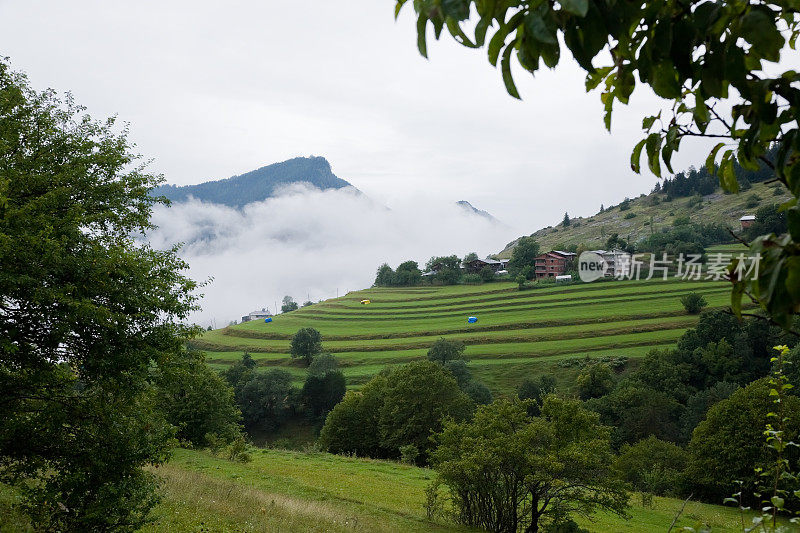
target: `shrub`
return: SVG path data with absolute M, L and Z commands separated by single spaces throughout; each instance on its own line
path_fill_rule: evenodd
M 626 213 L 623 218 L 626 219 L 631 219 L 636 217 L 637 216 L 635 213 L 629 212 L 631 213 Z
M 418 447 L 412 444 L 401 446 L 400 445 L 399 450 L 401 458 L 401 462 L 411 465 L 415 464 L 418 457 L 420 453 Z
M 664 495 L 675 492 L 680 483 L 681 475 L 687 461 L 687 453 L 677 445 L 660 440 L 651 436 L 632 445 L 628 444 L 623 445 L 618 456 L 615 461 L 615 468 L 623 480 L 629 483 L 637 490 L 659 495 Z
M 444 364 L 452 360 L 464 359 L 463 354 L 466 348 L 463 342 L 455 340 L 450 340 L 442 337 L 435 342 L 427 352 L 427 358 L 431 361 L 442 364 Z
M 475 381 L 470 381 L 462 390 L 478 405 L 486 405 L 492 403 L 493 397 L 489 389 L 482 383 Z
M 680 300 L 685 310 L 690 314 L 697 314 L 701 312 L 703 308 L 707 306 L 707 301 L 702 295 L 695 292 L 690 292 L 690 293 L 683 295 Z
M 462 276 L 462 283 L 469 285 L 477 285 L 483 282 L 481 275 L 473 273 L 469 273 Z
M 757 195 L 756 194 L 752 194 L 747 197 L 745 205 L 748 208 L 753 208 L 757 207 L 760 203 L 761 202 L 761 198 Z
M 589 370 L 578 375 L 577 382 L 579 397 L 583 400 L 600 397 L 608 393 L 613 389 L 614 383 L 612 371 L 608 366 L 602 363 L 590 365 Z
M 484 266 L 479 273 L 481 279 L 485 282 L 489 282 L 494 280 L 496 275 L 494 270 L 488 266 Z
M 702 204 L 703 199 L 701 195 L 693 195 L 687 202 L 687 207 L 690 207 L 701 206 Z
M 228 458 L 229 460 L 243 463 L 249 462 L 253 459 L 247 449 L 247 445 L 243 436 L 240 436 L 230 444 L 227 449 Z

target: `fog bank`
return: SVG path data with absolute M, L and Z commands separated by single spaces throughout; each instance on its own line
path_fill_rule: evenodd
M 175 243 L 185 243 L 179 255 L 190 264 L 190 276 L 199 281 L 214 278 L 203 290 L 202 310 L 192 318 L 200 324 L 221 327 L 253 310 L 267 307 L 274 312 L 284 295 L 290 295 L 301 304 L 308 299 L 317 301 L 371 286 L 379 264 L 387 261 L 393 268 L 406 259 L 419 261 L 421 268 L 431 256 L 456 254 L 461 257 L 474 250 L 482 257 L 500 250 L 520 233 L 514 229 L 467 212 L 454 204 L 440 202 L 420 195 L 395 203 L 390 209 L 349 188 L 323 191 L 304 184 L 295 184 L 269 200 L 250 204 L 241 210 L 194 200 L 166 207 L 158 205 L 151 220 L 159 227 L 147 237 L 155 248 L 165 248 Z M 491 213 L 501 219 L 503 213 Z

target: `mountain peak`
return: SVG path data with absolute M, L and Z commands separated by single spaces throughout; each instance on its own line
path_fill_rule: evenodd
M 455 203 L 467 213 L 477 215 L 487 219 L 493 222 L 499 222 L 496 218 L 486 211 L 479 209 L 475 207 L 469 202 L 465 200 L 460 200 Z
M 273 196 L 280 187 L 294 183 L 306 182 L 322 190 L 344 188 L 352 185 L 333 174 L 330 163 L 323 157 L 317 156 L 291 158 L 285 161 L 264 166 L 252 171 L 224 179 L 184 186 L 166 185 L 155 188 L 152 195 L 162 195 L 174 202 L 185 201 L 192 197 L 202 201 L 240 208 L 247 204 L 264 200 Z

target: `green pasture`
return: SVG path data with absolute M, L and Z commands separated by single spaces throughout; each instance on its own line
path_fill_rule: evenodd
M 435 476 L 431 470 L 384 461 L 311 453 L 264 449 L 254 451 L 252 463 L 234 463 L 199 451 L 177 450 L 174 457 L 167 465 L 156 470 L 164 479 L 165 499 L 155 510 L 156 521 L 143 531 L 445 531 L 473 531 L 441 517 L 428 521 L 424 508 L 424 489 Z M 684 504 L 681 500 L 655 497 L 651 508 L 640 506 L 638 495 L 632 494 L 628 519 L 601 513 L 592 518 L 576 517 L 581 525 L 596 533 L 666 531 Z M 735 508 L 697 503 L 689 501 L 676 524 L 676 529 L 704 525 L 719 533 L 740 531 L 740 514 Z
M 274 317 L 272 322 L 254 321 L 205 333 L 191 343 L 206 353 L 207 362 L 221 370 L 249 352 L 261 367 L 278 367 L 290 372 L 299 385 L 306 373 L 300 362 L 290 360 L 290 337 L 301 327 L 314 327 L 322 333 L 324 350 L 337 355 L 350 388 L 359 387 L 384 367 L 424 358 L 429 347 L 441 336 L 464 342 L 471 370 L 497 394 L 511 393 L 525 377 L 546 373 L 574 377 L 575 371 L 558 364 L 565 359 L 614 356 L 636 359 L 655 347 L 668 347 L 697 322 L 697 317 L 686 313 L 679 300 L 682 295 L 694 291 L 703 294 L 711 307 L 724 307 L 730 302 L 729 289 L 724 282 L 672 279 L 633 280 L 564 285 L 542 284 L 520 292 L 515 284 L 497 282 L 471 286 L 392 288 L 371 288 Z M 472 315 L 479 317 L 476 324 L 468 324 L 466 318 Z M 372 300 L 370 305 L 359 304 L 364 297 Z

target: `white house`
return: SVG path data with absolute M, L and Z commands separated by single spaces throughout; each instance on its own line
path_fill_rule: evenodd
M 249 314 L 242 317 L 242 322 L 245 322 L 253 320 L 264 319 L 268 317 L 272 317 L 273 316 L 271 312 L 265 308 L 263 308 L 259 311 L 257 310 L 249 313 Z
M 607 266 L 604 276 L 611 277 L 621 276 L 627 273 L 631 263 L 631 254 L 620 250 L 591 250 L 595 253 L 602 256 Z

